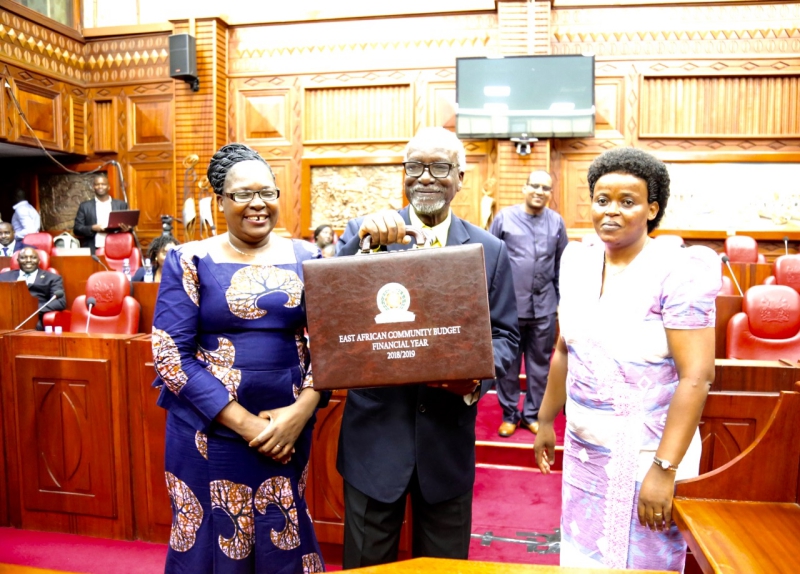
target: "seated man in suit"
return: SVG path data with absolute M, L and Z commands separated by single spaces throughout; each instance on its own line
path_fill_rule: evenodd
M 7 222 L 0 222 L 0 256 L 12 256 L 15 251 L 19 251 L 23 246 L 22 241 L 15 238 L 15 233 L 12 224 Z
M 74 234 L 81 240 L 81 247 L 89 247 L 94 255 L 96 249 L 104 246 L 106 237 L 109 232 L 125 232 L 130 231 L 130 227 L 123 224 L 119 229 L 107 230 L 109 216 L 112 211 L 128 210 L 128 203 L 112 198 L 109 194 L 109 184 L 108 177 L 103 173 L 97 173 L 93 179 L 93 188 L 96 198 L 80 203 L 73 228 Z
M 337 468 L 344 479 L 345 525 L 343 568 L 348 569 L 396 561 L 407 493 L 411 495 L 413 522 L 413 556 L 467 559 L 470 540 L 472 494 L 475 476 L 475 424 L 478 400 L 492 382 L 468 380 L 443 384 L 420 384 L 349 391 L 344 410 L 339 441 Z M 519 343 L 516 303 L 510 264 L 505 244 L 493 235 L 455 216 L 449 205 L 462 186 L 466 158 L 463 145 L 454 134 L 440 127 L 421 130 L 406 146 L 404 191 L 411 205 L 399 211 L 387 210 L 350 221 L 340 241 L 343 245 L 338 256 L 354 255 L 362 237 L 369 233 L 373 243 L 391 251 L 412 248 L 404 230 L 410 225 L 425 228 L 437 247 L 482 243 L 487 277 L 495 368 L 497 376 L 503 375 L 516 356 Z
M 40 311 L 36 330 L 43 330 L 42 319 L 43 314 L 50 311 L 58 311 L 66 308 L 66 299 L 64 294 L 62 278 L 56 274 L 39 269 L 39 257 L 35 248 L 25 246 L 18 254 L 19 270 L 0 273 L 0 281 L 8 282 L 19 281 L 25 281 L 31 295 L 37 298 L 40 306 L 45 304 L 53 297 L 55 293 L 60 291 L 61 295 L 49 303 L 47 307 Z

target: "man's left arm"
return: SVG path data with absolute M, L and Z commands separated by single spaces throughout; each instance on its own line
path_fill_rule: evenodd
M 564 219 L 559 216 L 559 225 L 554 262 L 554 277 L 553 281 L 556 293 L 557 303 L 560 302 L 560 287 L 559 283 L 560 275 L 560 263 L 562 255 L 569 241 L 567 235 Z
M 511 268 L 505 243 L 501 241 L 497 256 L 491 266 L 486 269 L 491 274 L 487 277 L 489 288 L 488 292 L 492 333 L 492 339 L 496 377 L 500 377 L 504 375 L 516 356 L 520 342 L 520 338 L 518 326 L 518 317 Z M 484 387 L 489 387 L 484 381 Z
M 66 298 L 64 292 L 63 280 L 59 275 L 53 274 L 50 278 L 50 291 L 48 299 L 57 291 L 61 291 L 62 295 L 54 300 L 46 309 L 50 311 L 58 311 L 66 309 Z

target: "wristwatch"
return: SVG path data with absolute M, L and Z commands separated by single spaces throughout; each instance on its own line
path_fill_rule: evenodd
M 656 456 L 654 456 L 653 463 L 660 468 L 665 471 L 669 470 L 674 472 L 678 470 L 678 466 L 673 464 L 667 460 L 660 459 Z

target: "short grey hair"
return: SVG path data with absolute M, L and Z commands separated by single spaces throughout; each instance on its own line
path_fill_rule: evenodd
M 410 148 L 441 147 L 457 154 L 458 170 L 464 173 L 466 164 L 466 153 L 462 142 L 454 133 L 442 127 L 426 127 L 420 129 L 414 137 L 409 141 L 404 150 L 403 159 L 407 161 Z

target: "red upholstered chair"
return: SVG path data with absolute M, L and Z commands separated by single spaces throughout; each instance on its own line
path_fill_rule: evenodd
M 135 244 L 132 233 L 117 233 L 115 234 L 109 234 L 106 238 L 103 253 L 108 267 L 113 270 L 122 271 L 123 259 L 129 259 L 130 269 L 132 275 L 141 267 L 142 263 L 140 253 Z
M 48 253 L 42 250 L 36 249 L 39 257 L 39 268 L 52 273 L 59 274 L 58 271 L 50 266 L 50 257 Z M 11 257 L 10 266 L 7 268 L 0 269 L 0 272 L 4 272 L 18 270 L 20 269 L 18 259 L 20 251 L 15 251 Z
M 681 247 L 685 245 L 685 243 L 682 237 L 678 235 L 665 234 L 663 235 L 657 235 L 654 239 L 660 243 L 673 245 L 677 247 Z
M 89 333 L 130 334 L 138 333 L 138 329 L 141 306 L 130 294 L 130 282 L 121 272 L 111 271 L 103 271 L 92 274 L 89 278 L 86 285 L 86 294 L 76 298 L 72 304 L 70 332 L 86 332 L 86 325 L 89 314 L 86 303 L 87 297 L 94 297 L 96 303 L 92 309 Z
M 800 360 L 800 294 L 790 287 L 781 285 L 756 285 L 746 291 L 743 300 L 743 312 L 735 314 L 728 323 L 727 342 L 727 357 L 736 359 L 769 360 L 789 359 L 793 361 Z
M 767 285 L 775 284 L 788 286 L 800 292 L 800 255 L 784 255 L 777 258 L 774 264 L 773 275 L 769 276 L 763 283 Z
M 38 250 L 45 251 L 48 255 L 52 255 L 52 251 L 54 240 L 53 236 L 46 232 L 39 232 L 26 235 L 22 244 L 36 248 Z
M 731 263 L 765 263 L 766 261 L 764 256 L 758 252 L 758 245 L 754 237 L 734 235 L 727 238 L 725 242 L 725 253 L 728 257 Z
M 735 286 L 729 276 L 723 275 L 722 278 L 722 286 L 718 294 L 718 295 L 722 295 L 733 296 L 738 294 L 735 289 Z

